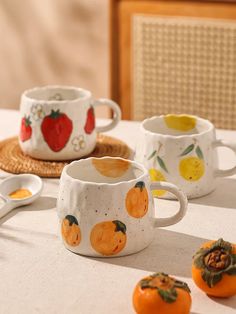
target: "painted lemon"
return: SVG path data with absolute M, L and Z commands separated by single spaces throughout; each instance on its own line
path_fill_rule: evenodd
M 126 208 L 130 216 L 131 216 L 135 218 L 140 218 L 144 216 L 147 212 L 148 210 L 148 194 L 147 190 L 143 181 L 140 181 L 136 183 L 134 187 L 129 190 L 126 196 Z
M 109 221 L 101 222 L 97 224 L 93 227 L 91 232 L 90 235 L 90 241 L 92 246 L 94 250 L 101 254 L 105 256 L 111 256 L 116 254 L 120 252 L 125 247 L 126 243 L 126 228 L 125 224 L 118 220 L 113 220 L 115 221 Z
M 187 157 L 182 159 L 179 164 L 179 171 L 181 175 L 185 180 L 192 181 L 196 181 L 200 179 L 204 174 L 205 168 L 203 159 L 197 158 L 199 157 L 195 157 L 191 156 L 193 157 Z
M 71 215 L 67 215 L 62 221 L 61 228 L 62 237 L 67 244 L 74 247 L 79 245 L 81 240 L 81 233 L 76 217 L 75 217 Z
M 153 169 L 149 169 L 149 173 L 151 181 L 151 182 L 162 181 L 166 181 L 165 177 L 164 176 L 161 171 L 160 171 L 156 169 L 152 168 Z M 166 194 L 166 191 L 164 190 L 153 190 L 152 193 L 154 197 L 160 197 Z
M 195 128 L 196 124 L 196 119 L 194 116 L 188 115 L 180 115 L 168 114 L 170 115 L 165 115 L 164 118 L 166 124 L 168 128 L 174 129 L 179 131 L 183 131 L 184 132 L 189 131 Z
M 103 176 L 115 178 L 122 176 L 128 169 L 130 165 L 129 161 L 124 160 L 120 159 L 113 159 L 107 158 L 95 159 L 96 158 L 92 159 L 92 163 L 93 165 L 99 173 L 103 175 Z

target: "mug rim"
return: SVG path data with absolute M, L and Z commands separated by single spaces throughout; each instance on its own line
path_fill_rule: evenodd
M 25 90 L 22 94 L 22 99 L 25 99 L 39 103 L 47 104 L 51 104 L 56 102 L 61 104 L 77 102 L 81 100 L 84 100 L 92 97 L 92 95 L 91 91 L 78 87 L 66 85 L 46 85 L 42 86 L 39 86 L 28 89 Z M 37 91 L 45 91 L 50 89 L 57 89 L 68 90 L 80 92 L 84 93 L 81 97 L 77 97 L 73 99 L 69 100 L 70 99 L 59 100 L 53 99 L 49 100 L 37 99 L 29 95 L 29 94 L 34 92 Z
M 102 157 L 91 157 L 80 159 L 81 160 L 76 160 L 66 165 L 63 169 L 63 171 L 61 177 L 65 175 L 71 180 L 83 183 L 83 184 L 99 186 L 117 186 L 125 184 L 133 183 L 134 182 L 141 181 L 147 176 L 148 178 L 148 170 L 140 163 L 133 160 L 123 158 L 119 157 L 104 156 Z M 142 171 L 142 174 L 136 178 L 128 180 L 123 180 L 114 183 L 85 181 L 86 180 L 77 179 L 68 174 L 68 168 L 76 164 L 82 163 L 83 162 L 92 160 L 93 159 L 99 160 L 104 159 L 110 159 L 114 160 L 114 159 L 118 160 L 127 161 L 132 165 L 135 165 L 138 169 Z
M 144 127 L 144 124 L 150 121 L 154 120 L 158 118 L 162 118 L 166 116 L 166 115 L 158 115 L 148 118 L 144 119 L 141 123 L 141 130 L 146 133 L 153 135 L 157 135 L 161 137 L 167 138 L 178 139 L 196 137 L 200 137 L 214 130 L 214 126 L 212 122 L 207 119 L 205 119 L 195 115 L 188 115 L 195 118 L 197 119 L 195 120 L 201 121 L 206 125 L 208 125 L 208 129 L 200 132 L 201 133 L 188 134 L 176 135 L 157 133 L 159 132 L 153 132 L 149 130 Z M 172 114 L 178 116 L 185 115 L 183 114 Z

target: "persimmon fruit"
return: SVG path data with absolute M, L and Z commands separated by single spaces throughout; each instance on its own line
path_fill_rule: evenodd
M 164 273 L 156 273 L 147 277 L 146 277 L 139 281 L 134 290 L 133 295 L 133 305 L 135 310 L 137 314 L 190 314 L 191 302 L 190 290 L 187 284 L 172 277 Z
M 215 241 L 211 241 L 204 243 L 200 249 L 196 253 L 193 258 L 192 271 L 192 277 L 196 285 L 207 294 L 210 296 L 219 297 L 230 297 L 236 295 L 236 245 L 225 241 L 222 239 Z

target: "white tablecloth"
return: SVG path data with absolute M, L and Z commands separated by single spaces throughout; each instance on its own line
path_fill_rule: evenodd
M 125 257 L 105 259 L 99 259 L 83 257 L 72 253 L 65 249 L 60 240 L 57 215 L 55 207 L 58 190 L 58 179 L 45 179 L 42 197 L 32 205 L 14 211 L 0 220 L 0 314 L 26 313 L 87 314 L 126 314 L 134 313 L 132 306 L 132 292 L 137 281 L 147 274 L 158 271 L 162 271 L 178 277 L 188 283 L 192 292 L 192 314 L 220 314 L 235 313 L 236 305 L 236 297 L 229 299 L 223 299 L 209 298 L 195 286 L 191 278 L 191 258 L 196 249 L 205 241 L 222 237 L 226 240 L 236 242 L 236 176 L 220 179 L 216 190 L 208 196 L 190 201 L 188 211 L 184 219 L 176 225 L 157 230 L 155 238 L 151 245 L 140 253 Z M 17 134 L 19 123 L 19 115 L 18 111 L 0 110 L 0 140 Z M 132 148 L 138 137 L 139 123 L 122 121 L 114 131 L 106 133 L 126 141 Z M 158 216 L 163 216 L 174 213 L 177 205 L 175 201 L 158 200 Z M 226 168 L 234 164 L 234 154 L 228 150 L 221 150 L 221 166 Z M 218 137 L 236 141 L 236 131 L 217 131 Z M 0 171 L 0 180 L 9 174 Z

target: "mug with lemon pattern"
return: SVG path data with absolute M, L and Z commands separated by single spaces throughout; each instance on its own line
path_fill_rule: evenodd
M 224 146 L 229 148 L 236 153 L 236 143 L 228 143 L 222 140 L 217 140 L 214 126 L 210 121 L 194 116 L 181 114 L 183 115 L 167 114 L 169 115 L 157 116 L 144 120 L 142 123 L 138 142 L 136 146 L 135 160 L 143 164 L 148 170 L 151 181 L 155 182 L 162 181 L 167 181 L 175 184 L 183 190 L 189 199 L 202 196 L 208 194 L 216 188 L 217 181 L 217 177 L 222 177 L 232 175 L 236 173 L 236 166 L 230 169 L 224 170 L 219 169 L 218 164 L 218 156 L 215 148 Z M 172 198 L 176 197 L 165 190 L 157 190 L 153 191 L 153 197 Z
M 153 239 L 155 227 L 163 227 L 176 223 L 184 217 L 187 209 L 187 200 L 184 194 L 173 184 L 164 182 L 157 182 L 151 183 L 149 177 L 148 172 L 144 166 L 133 161 L 127 160 L 120 158 L 105 157 L 101 158 L 89 158 L 73 162 L 64 167 L 60 181 L 60 186 L 57 206 L 60 224 L 61 237 L 66 248 L 76 253 L 89 256 L 105 257 L 122 256 L 137 252 L 148 246 Z M 154 217 L 154 203 L 151 190 L 162 189 L 175 194 L 178 199 L 180 204 L 178 212 L 173 216 L 166 218 L 158 218 Z

